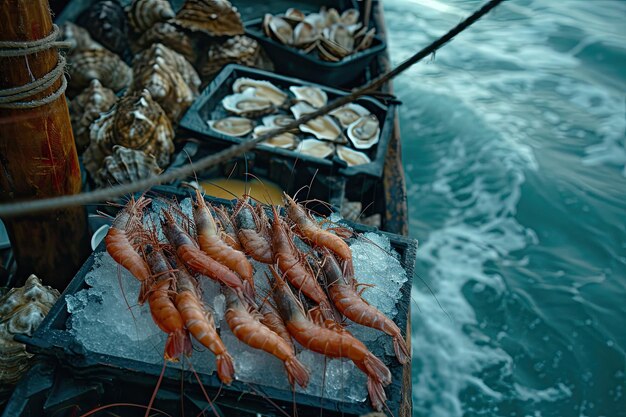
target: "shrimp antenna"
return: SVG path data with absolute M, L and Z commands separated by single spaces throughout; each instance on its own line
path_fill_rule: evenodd
M 312 187 L 313 181 L 314 183 L 315 178 L 319 171 L 319 169 L 316 169 L 314 173 L 308 186 L 308 189 L 306 199 L 308 202 L 309 197 Z

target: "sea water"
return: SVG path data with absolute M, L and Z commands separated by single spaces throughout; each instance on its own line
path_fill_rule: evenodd
M 395 92 L 404 104 L 400 109 L 404 166 L 406 170 L 411 235 L 419 239 L 417 275 L 414 280 L 412 319 L 414 416 L 626 416 L 626 150 L 625 146 L 626 106 L 626 1 L 527 0 L 506 2 L 433 55 L 395 79 Z M 418 1 L 398 0 L 384 2 L 392 62 L 397 63 L 440 36 L 485 2 L 481 1 L 439 0 Z

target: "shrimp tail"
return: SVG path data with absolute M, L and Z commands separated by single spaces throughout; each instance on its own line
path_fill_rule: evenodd
M 191 340 L 187 332 L 182 330 L 177 330 L 176 332 L 170 333 L 166 342 L 165 349 L 165 359 L 174 362 L 178 362 L 180 355 L 183 354 L 186 356 L 190 356 L 192 353 L 192 347 Z
M 368 391 L 373 408 L 377 411 L 382 411 L 384 405 L 387 399 L 383 386 L 381 383 L 373 378 L 369 377 L 367 384 Z
M 284 363 L 286 369 L 289 382 L 293 387 L 294 381 L 298 383 L 302 388 L 306 388 L 308 384 L 309 380 L 309 372 L 299 360 L 295 356 L 286 360 Z
M 231 355 L 225 352 L 216 356 L 217 372 L 220 380 L 227 385 L 231 385 L 235 371 L 233 361 Z
M 370 354 L 365 357 L 363 363 L 366 370 L 370 378 L 374 378 L 375 379 L 386 386 L 391 383 L 391 374 L 389 370 L 379 358 L 370 353 Z
M 393 339 L 394 350 L 397 358 L 400 363 L 405 365 L 410 359 L 411 355 L 408 347 L 404 339 L 401 335 L 396 335 Z

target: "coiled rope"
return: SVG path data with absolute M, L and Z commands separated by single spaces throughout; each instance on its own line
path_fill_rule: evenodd
M 491 0 L 482 7 L 441 37 L 403 62 L 395 68 L 369 83 L 345 96 L 341 97 L 312 113 L 305 115 L 293 122 L 281 128 L 275 129 L 256 138 L 231 147 L 202 159 L 166 173 L 128 184 L 119 185 L 90 192 L 44 199 L 4 204 L 0 205 L 0 216 L 5 217 L 34 213 L 62 208 L 95 203 L 117 198 L 127 194 L 143 191 L 157 185 L 188 177 L 196 172 L 229 160 L 251 150 L 259 143 L 275 136 L 291 130 L 315 118 L 323 115 L 362 96 L 374 92 L 384 84 L 419 61 L 433 53 L 450 40 L 477 21 L 488 12 L 505 0 Z
M 66 62 L 65 57 L 59 54 L 56 66 L 46 74 L 41 77 L 21 86 L 3 89 L 0 89 L 0 108 L 13 109 L 25 109 L 36 108 L 50 103 L 58 99 L 65 91 L 67 87 L 67 81 L 63 75 Z M 72 46 L 71 42 L 56 41 L 60 33 L 60 28 L 54 23 L 51 34 L 41 39 L 30 41 L 0 41 L 0 58 L 25 56 L 53 48 L 68 48 Z M 48 89 L 57 82 L 60 77 L 62 81 L 61 84 L 57 90 L 45 97 L 26 101 L 24 99 L 34 96 L 43 92 Z

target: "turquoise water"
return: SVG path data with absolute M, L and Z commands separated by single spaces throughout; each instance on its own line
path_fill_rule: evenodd
M 626 416 L 626 149 L 625 145 L 626 109 L 626 1 L 508 1 L 497 10 L 437 53 L 436 57 L 418 64 L 395 81 L 397 94 L 404 103 L 400 113 L 411 222 L 410 233 L 421 241 L 417 270 L 436 297 L 416 278 L 413 294 L 413 416 Z M 445 32 L 482 3 L 476 1 L 426 0 L 384 2 L 392 59 L 397 63 Z

